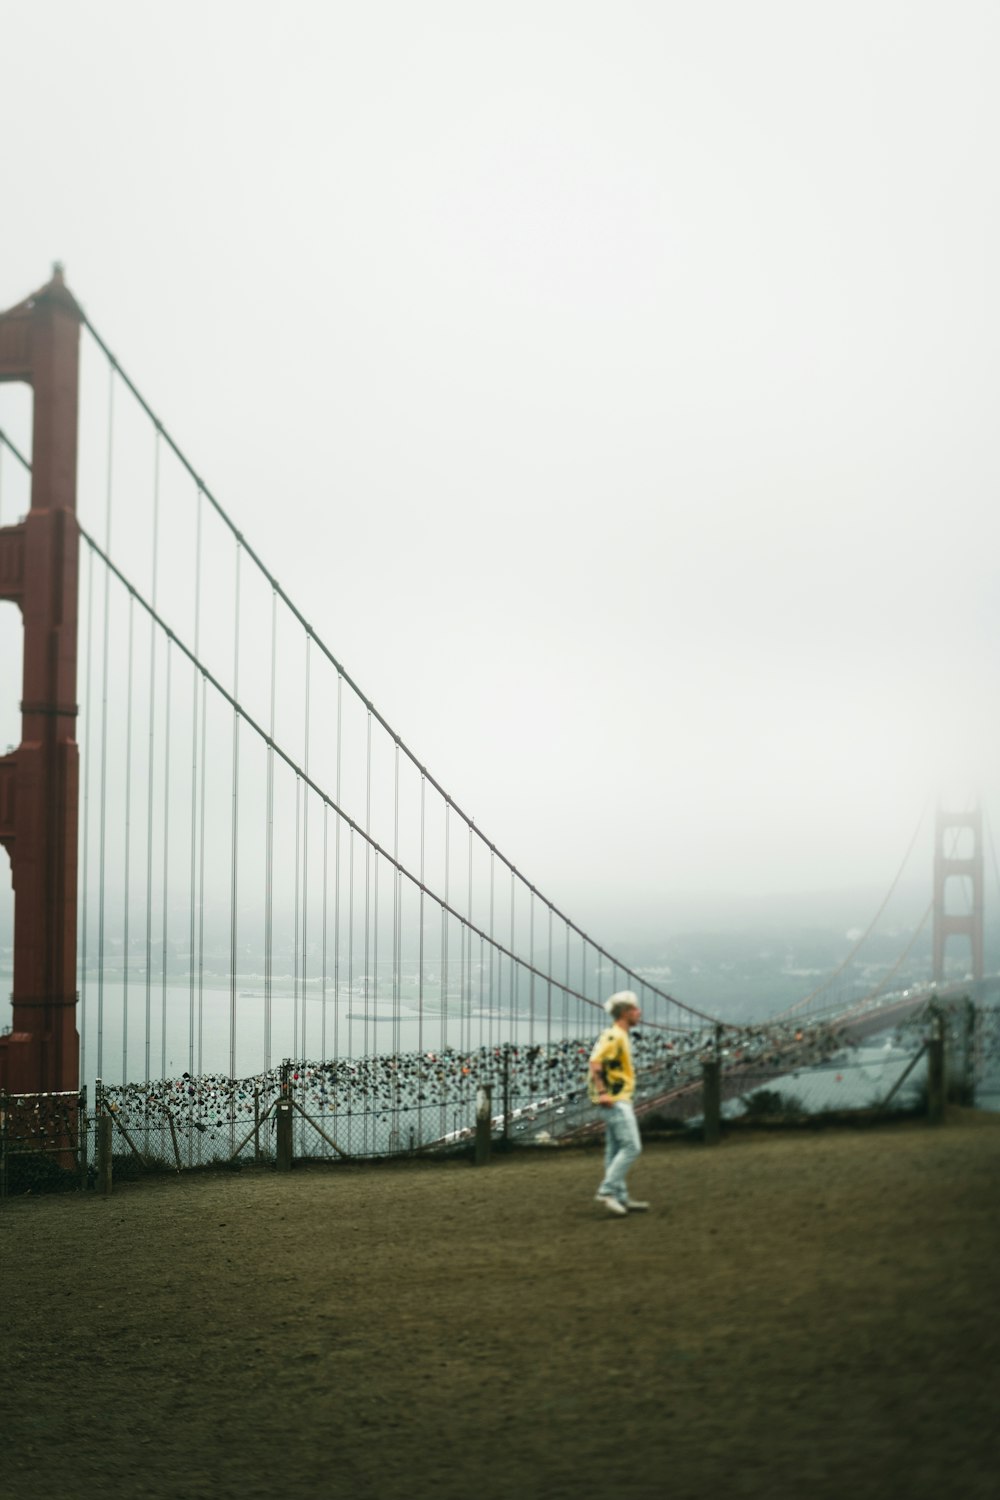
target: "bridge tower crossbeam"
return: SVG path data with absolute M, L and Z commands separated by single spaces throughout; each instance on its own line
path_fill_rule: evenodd
M 79 1087 L 79 1039 L 77 1029 L 77 868 L 79 764 L 75 730 L 76 711 L 78 548 L 76 505 L 80 311 L 57 266 L 48 285 L 0 316 L 0 381 L 29 383 L 34 394 L 30 512 L 17 524 L 0 528 L 0 597 L 21 607 L 24 629 L 21 742 L 13 753 L 0 759 L 0 840 L 10 857 L 14 894 L 14 959 L 11 1030 L 0 1038 L 0 1088 L 13 1092 L 63 1092 Z

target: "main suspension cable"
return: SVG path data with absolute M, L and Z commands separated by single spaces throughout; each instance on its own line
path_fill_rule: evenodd
M 137 601 L 164 634 L 169 646 L 173 645 L 199 668 L 203 678 L 243 721 L 324 803 L 328 804 L 349 829 L 363 839 L 368 860 L 374 854 L 387 861 L 414 885 L 427 894 L 440 908 L 444 916 L 465 922 L 465 916 L 423 883 L 350 816 L 312 777 L 308 777 L 292 756 L 279 745 L 211 672 L 203 665 L 143 598 L 82 525 L 78 527 L 80 536 Z M 673 997 L 653 986 L 647 986 L 655 995 L 689 1015 L 713 1025 L 717 1024 L 717 1018 Z M 526 972 L 535 972 L 541 979 L 546 977 L 517 955 L 494 940 L 495 950 Z M 576 998 L 591 1007 L 599 1008 L 599 1003 L 577 993 Z M 467 924 L 474 933 L 485 936 L 475 924 Z M 647 1020 L 646 1026 L 657 1024 Z M 365 987 L 367 999 L 367 975 Z
M 812 1000 L 830 986 L 845 970 L 873 932 L 895 891 L 912 853 L 925 818 L 929 801 L 929 796 L 925 801 L 918 818 L 916 826 L 900 865 L 878 909 L 865 930 L 839 965 L 804 997 L 770 1019 L 774 1021 L 783 1020 L 808 1006 Z
M 20 463 L 27 473 L 31 473 L 32 469 L 31 463 L 10 438 L 4 429 L 0 428 L 0 444 L 7 448 L 10 452 Z
M 202 489 L 207 500 L 294 618 L 315 642 L 318 649 L 357 696 L 368 712 L 460 819 L 475 830 L 476 835 L 526 888 L 583 937 L 583 931 L 547 897 L 532 884 L 503 852 L 476 827 L 474 819 L 462 810 L 377 709 L 316 632 L 246 539 L 147 402 L 89 319 L 81 310 L 82 323 L 182 466 Z M 613 962 L 612 956 L 590 939 L 600 958 Z M 626 974 L 642 983 L 638 975 L 624 965 L 620 965 Z M 649 985 L 652 992 L 662 996 L 662 992 Z

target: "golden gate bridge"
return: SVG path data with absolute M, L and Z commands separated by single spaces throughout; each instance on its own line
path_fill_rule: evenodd
M 859 994 L 854 958 L 875 927 L 880 911 L 837 970 L 782 1014 L 738 1024 L 677 998 L 576 924 L 464 812 L 338 660 L 170 434 L 70 292 L 58 267 L 48 284 L 0 317 L 0 380 L 29 386 L 33 400 L 30 455 L 4 430 L 0 442 L 20 519 L 0 527 L 0 597 L 20 606 L 24 627 L 21 743 L 0 760 L 0 838 L 10 857 L 14 889 L 12 1019 L 0 1041 L 0 1091 L 66 1095 L 94 1082 L 173 1118 L 183 1104 L 202 1126 L 224 1113 L 234 1136 L 236 1099 L 247 1118 L 277 1086 L 279 1062 L 333 1114 L 349 1112 L 363 1153 L 403 1148 L 453 1131 L 483 1079 L 573 1117 L 582 1039 L 594 1033 L 607 992 L 634 989 L 644 1010 L 646 1091 L 652 1100 L 686 1084 L 685 1066 L 711 1048 L 794 1061 L 834 1038 L 883 1027 L 944 989 L 948 940 L 968 943 L 970 984 L 983 986 L 984 827 L 981 809 L 937 813 L 933 897 L 896 963 Z M 931 972 L 903 991 L 893 982 L 927 921 L 933 925 Z M 78 433 L 82 366 L 101 416 Z M 948 900 L 957 886 L 970 898 L 960 912 Z

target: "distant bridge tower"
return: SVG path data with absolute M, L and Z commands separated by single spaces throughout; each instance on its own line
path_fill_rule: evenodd
M 22 742 L 12 754 L 0 758 L 0 840 L 10 857 L 14 894 L 14 954 L 11 1031 L 0 1037 L 0 1087 L 19 1092 L 71 1091 L 79 1086 L 79 1039 L 76 1024 L 76 939 L 79 764 L 75 738 L 76 698 L 78 552 L 76 496 L 80 311 L 56 266 L 52 280 L 36 294 L 0 316 L 0 381 L 22 381 L 33 387 L 32 483 L 30 512 L 17 524 L 0 528 L 0 598 L 17 602 L 23 615 Z
M 943 980 L 946 942 L 951 935 L 968 937 L 971 950 L 971 971 L 975 982 L 983 979 L 984 882 L 983 875 L 982 808 L 976 807 L 974 811 L 962 813 L 937 812 L 934 869 L 933 942 L 933 977 L 936 983 Z M 947 910 L 948 881 L 961 877 L 971 880 L 972 908 L 970 913 L 960 914 Z M 967 845 L 958 858 L 945 852 L 946 835 L 955 834 L 960 837 L 963 831 L 971 832 L 971 851 Z

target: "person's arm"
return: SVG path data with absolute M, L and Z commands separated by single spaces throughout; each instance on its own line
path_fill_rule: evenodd
M 597 1091 L 596 1096 L 596 1103 L 605 1106 L 611 1106 L 614 1102 L 613 1096 L 607 1092 L 604 1085 L 603 1070 L 603 1063 L 599 1060 L 591 1060 L 589 1067 Z

